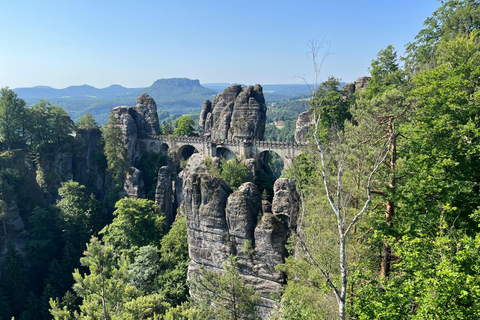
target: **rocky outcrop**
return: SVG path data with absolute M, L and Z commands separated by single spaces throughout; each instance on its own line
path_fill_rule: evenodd
M 346 93 L 346 97 L 348 98 L 348 96 L 354 93 L 359 90 L 363 89 L 367 87 L 371 78 L 366 76 L 364 77 L 360 77 L 356 79 L 356 81 L 349 83 L 346 84 L 340 89 Z
M 254 286 L 261 294 L 261 301 L 258 315 L 263 319 L 267 320 L 274 306 L 274 302 L 271 294 L 281 295 L 281 287 L 285 280 L 283 274 L 275 269 L 276 265 L 283 262 L 287 254 L 285 247 L 288 237 L 295 226 L 299 208 L 299 202 L 294 182 L 288 179 L 280 179 L 275 183 L 274 190 L 275 194 L 272 203 L 262 201 L 261 196 L 255 185 L 249 182 L 245 183 L 234 192 L 224 182 L 209 175 L 202 167 L 196 168 L 189 162 L 190 167 L 184 176 L 184 206 L 187 223 L 190 263 L 188 271 L 189 279 L 200 272 L 200 266 L 204 265 L 207 270 L 220 271 L 229 255 L 237 255 L 239 264 L 239 270 L 246 283 Z
M 79 153 L 74 157 L 74 179 L 82 184 L 95 190 L 95 194 L 104 194 L 105 192 L 104 188 L 105 180 L 105 171 L 98 159 L 103 151 L 100 145 L 101 138 L 101 133 L 100 129 L 87 129 L 83 128 L 76 131 L 76 136 L 80 143 Z
M 0 266 L 3 261 L 3 257 L 7 251 L 7 247 L 10 242 L 18 252 L 24 253 L 26 250 L 26 245 L 29 239 L 28 232 L 24 229 L 25 225 L 22 218 L 21 218 L 19 209 L 15 201 L 12 201 L 7 207 L 7 211 L 5 216 L 0 221 L 0 234 L 2 235 L 0 238 Z
M 307 110 L 299 115 L 299 116 L 296 123 L 295 136 L 295 141 L 298 143 L 303 142 L 310 130 L 314 125 L 314 122 L 312 116 L 313 110 Z
M 131 166 L 138 166 L 139 161 L 143 151 L 137 143 L 137 139 L 149 135 L 154 135 L 158 133 L 159 129 L 159 123 L 157 109 L 155 102 L 148 94 L 145 93 L 137 98 L 137 105 L 132 107 L 124 106 L 120 106 L 112 109 L 113 114 L 117 120 L 118 125 L 121 127 L 127 151 L 127 157 L 129 160 Z
M 212 102 L 205 100 L 200 116 L 199 125 L 201 133 L 214 139 L 250 139 L 263 140 L 265 132 L 266 111 L 267 109 L 262 88 L 259 84 L 243 88 L 239 85 L 233 85 L 227 88 L 221 93 L 217 94 Z
M 159 132 L 159 122 L 156 103 L 148 94 L 144 93 L 137 98 L 137 105 L 133 107 L 131 113 L 135 121 L 137 128 L 137 133 L 139 136 L 154 135 Z
M 172 176 L 172 172 L 169 166 L 164 166 L 159 169 L 158 173 L 156 190 L 155 195 L 155 203 L 158 207 L 158 211 L 165 213 L 165 222 L 168 230 L 174 221 L 175 217 L 173 209 L 173 199 Z
M 125 177 L 124 186 L 124 196 L 135 199 L 145 198 L 145 189 L 141 171 L 134 167 L 130 167 Z

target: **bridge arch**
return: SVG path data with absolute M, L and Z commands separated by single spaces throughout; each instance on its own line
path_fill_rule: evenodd
M 255 160 L 255 165 L 256 169 L 260 169 L 263 163 L 268 166 L 269 166 L 276 179 L 278 179 L 282 173 L 283 169 L 287 167 L 289 162 L 284 156 L 278 153 L 273 150 L 263 150 L 256 155 Z
M 192 154 L 200 152 L 195 148 L 195 147 L 189 144 L 185 144 L 181 146 L 180 146 L 176 152 L 175 156 L 175 160 L 177 161 L 186 160 L 191 157 Z
M 161 141 L 159 148 L 159 150 L 158 151 L 163 154 L 167 154 L 167 153 L 169 149 L 170 148 L 168 144 L 164 142 L 162 143 Z
M 221 158 L 225 158 L 227 161 L 236 158 L 236 156 L 234 152 L 228 148 L 224 147 L 217 147 L 216 150 L 216 156 Z

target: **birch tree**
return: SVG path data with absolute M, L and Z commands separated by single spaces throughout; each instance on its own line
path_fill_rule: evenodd
M 325 212 L 324 216 L 328 219 L 332 218 L 335 229 L 331 235 L 335 239 L 331 239 L 335 253 L 331 258 L 327 259 L 313 253 L 320 251 L 317 247 L 319 242 L 308 240 L 304 229 L 304 222 L 307 218 L 305 208 L 305 197 L 311 195 L 318 198 L 318 188 L 315 193 L 304 191 L 300 180 L 298 180 L 302 201 L 302 212 L 296 233 L 299 244 L 305 257 L 318 273 L 335 297 L 338 307 L 338 319 L 346 319 L 347 288 L 349 273 L 347 259 L 347 242 L 360 218 L 365 214 L 372 201 L 372 187 L 375 182 L 375 176 L 388 156 L 393 135 L 389 135 L 387 139 L 374 143 L 377 139 L 379 134 L 378 125 L 369 119 L 358 118 L 353 121 L 346 121 L 344 130 L 330 129 L 329 142 L 319 137 L 319 133 L 323 130 L 322 121 L 326 111 L 331 107 L 328 100 L 316 97 L 317 86 L 320 70 L 326 55 L 321 60 L 317 60 L 319 51 L 324 43 L 312 42 L 310 47 L 315 71 L 315 85 L 312 91 L 311 103 L 313 127 L 313 137 L 311 143 L 311 147 L 314 170 L 319 177 L 323 190 L 323 202 L 326 206 L 319 205 Z M 347 185 L 353 181 L 357 186 L 355 195 Z M 318 226 L 316 235 L 322 237 L 323 230 Z

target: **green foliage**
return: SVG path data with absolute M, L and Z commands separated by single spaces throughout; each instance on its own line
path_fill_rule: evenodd
M 135 199 L 125 198 L 118 201 L 115 205 L 116 209 L 113 214 L 116 218 L 100 232 L 104 234 L 103 240 L 109 245 L 113 245 L 118 252 L 124 253 L 133 259 L 133 254 L 143 246 L 153 245 L 154 246 L 158 244 L 164 232 L 164 215 L 157 212 L 155 202 L 145 199 Z
M 405 75 L 402 69 L 400 69 L 398 56 L 395 48 L 391 45 L 390 45 L 383 49 L 377 54 L 377 58 L 373 60 L 369 69 L 371 76 L 368 87 L 366 89 L 366 96 L 370 99 L 383 92 L 389 88 L 393 88 L 398 86 L 402 86 L 405 81 Z
M 435 67 L 437 62 L 437 46 L 442 39 L 446 41 L 459 35 L 468 35 L 474 31 L 480 29 L 480 5 L 477 0 L 450 0 L 446 1 L 442 1 L 442 5 L 429 17 L 424 22 L 424 29 L 420 30 L 416 36 L 415 41 L 407 44 L 406 49 L 406 68 L 413 75 L 417 74 L 422 69 Z
M 150 295 L 142 296 L 130 301 L 126 302 L 124 306 L 123 310 L 119 316 L 114 318 L 120 320 L 148 320 L 161 319 L 161 317 L 165 312 L 171 308 L 170 304 L 168 303 L 162 295 L 156 294 L 152 294 Z
M 399 263 L 395 265 L 395 275 L 388 283 L 380 285 L 377 280 L 371 278 L 366 274 L 355 273 L 355 281 L 359 288 L 355 297 L 352 311 L 361 319 L 473 319 L 478 318 L 480 308 L 479 304 L 480 286 L 478 275 L 480 238 L 464 237 L 460 239 L 456 239 L 450 235 L 437 234 L 434 238 L 422 237 L 411 238 L 406 236 L 398 245 L 396 253 L 401 259 Z
M 151 294 L 156 291 L 155 282 L 157 276 L 160 270 L 159 256 L 158 249 L 152 245 L 148 245 L 140 248 L 134 259 L 133 263 L 128 265 L 128 271 L 129 283 L 145 295 Z
M 7 245 L 7 249 L 4 260 L 4 269 L 2 273 L 1 283 L 0 287 L 3 288 L 9 304 L 12 310 L 11 316 L 19 317 L 23 310 L 28 292 L 27 287 L 26 269 L 22 258 L 19 253 L 10 241 Z
M 62 186 L 57 190 L 61 199 L 57 201 L 56 207 L 59 209 L 59 215 L 60 225 L 64 231 L 67 239 L 75 240 L 75 243 L 79 242 L 87 241 L 90 236 L 91 227 L 90 218 L 92 211 L 89 205 L 89 198 L 86 192 L 86 187 L 75 181 L 70 180 L 66 182 L 62 182 Z
M 327 81 L 322 82 L 317 89 L 312 98 L 311 104 L 318 114 L 320 118 L 319 131 L 317 134 L 322 142 L 326 140 L 332 127 L 335 127 L 342 131 L 345 121 L 351 118 L 348 102 L 343 91 L 340 90 L 340 84 L 339 79 L 330 76 Z
M 247 181 L 249 172 L 244 163 L 238 161 L 234 159 L 228 161 L 223 158 L 220 161 L 220 165 L 221 169 L 220 178 L 224 180 L 234 191 L 240 187 L 243 183 Z
M 43 151 L 42 148 L 49 144 L 54 144 L 61 147 L 66 145 L 66 143 L 72 139 L 71 135 L 74 131 L 76 127 L 75 124 L 66 111 L 57 105 L 53 105 L 46 100 L 41 100 L 40 102 L 26 109 L 28 120 L 25 125 L 27 141 L 31 153 L 37 155 Z
M 202 319 L 202 313 L 195 305 L 194 307 L 194 303 L 185 303 L 172 308 L 171 308 L 166 312 L 163 319 L 166 320 L 193 320 Z
M 79 128 L 84 129 L 90 130 L 93 129 L 99 129 L 99 126 L 95 119 L 93 115 L 87 111 L 84 116 L 79 118 L 77 124 Z
M 53 215 L 47 210 L 36 206 L 29 218 L 29 222 L 32 226 L 30 233 L 30 238 L 27 244 L 29 265 L 30 264 L 31 273 L 33 273 L 32 282 L 35 282 L 43 278 L 47 271 L 49 265 L 57 250 L 57 245 L 54 240 L 55 235 L 53 231 L 55 231 Z
M 163 166 L 167 165 L 167 163 L 165 155 L 155 153 L 151 151 L 144 154 L 141 159 L 140 164 L 140 168 L 143 174 L 142 178 L 144 182 L 145 188 L 147 194 L 146 197 L 151 200 L 155 200 L 155 194 L 157 185 L 158 173 L 159 169 Z
M 226 182 L 232 189 L 234 191 L 244 183 L 248 180 L 249 172 L 244 163 L 234 159 L 228 161 L 224 158 L 221 158 L 219 162 L 214 160 L 209 157 L 205 157 L 204 163 L 207 168 L 209 174 L 215 177 L 220 178 Z
M 195 131 L 194 124 L 195 126 L 195 124 L 194 120 L 190 117 L 186 116 L 183 116 L 175 120 L 175 128 L 173 134 L 177 136 L 193 136 Z
M 160 126 L 159 133 L 161 135 L 170 135 L 174 134 L 173 125 L 172 120 L 170 119 L 163 121 Z
M 25 101 L 17 97 L 17 94 L 7 87 L 0 89 L 0 142 L 5 142 L 10 151 L 12 143 L 21 141 L 21 134 L 25 120 Z
M 107 160 L 107 166 L 108 170 L 112 176 L 114 188 L 117 190 L 122 189 L 125 176 L 125 173 L 128 167 L 127 151 L 125 145 L 123 138 L 123 134 L 119 125 L 113 113 L 111 113 L 103 136 L 105 143 L 105 156 Z
M 104 245 L 96 238 L 92 238 L 84 254 L 85 256 L 80 259 L 82 266 L 86 266 L 89 270 L 89 274 L 81 274 L 77 268 L 73 275 L 75 280 L 74 289 L 77 295 L 83 299 L 82 305 L 80 307 L 81 312 L 79 316 L 83 319 L 110 319 L 122 312 L 124 303 L 134 298 L 135 294 L 134 288 L 129 286 L 126 281 L 126 262 L 123 258 L 119 260 L 115 259 L 112 246 Z M 50 300 L 51 308 L 51 312 L 55 319 L 63 319 L 65 312 L 70 313 L 67 308 L 61 308 L 56 301 Z
M 195 296 L 196 304 L 203 312 L 204 318 L 225 319 L 256 319 L 255 313 L 257 309 L 260 299 L 260 293 L 251 286 L 245 284 L 237 269 L 237 262 L 236 257 L 230 256 L 225 263 L 223 274 L 217 274 L 216 272 L 207 270 L 202 266 L 200 276 L 195 276 L 191 284 Z
M 158 279 L 159 292 L 161 292 L 173 306 L 177 305 L 186 301 L 189 294 L 189 288 L 187 284 L 187 271 L 190 260 L 188 252 L 187 230 L 185 217 L 178 217 L 176 221 L 172 224 L 170 231 L 161 239 L 160 262 L 161 269 Z

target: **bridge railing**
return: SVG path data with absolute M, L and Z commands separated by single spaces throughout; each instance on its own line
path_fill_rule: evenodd
M 156 135 L 151 135 L 147 138 L 169 142 L 167 141 L 186 143 L 214 143 L 218 145 L 252 145 L 256 147 L 277 148 L 290 148 L 299 149 L 307 145 L 307 143 L 300 143 L 289 141 L 282 142 L 282 141 L 255 140 L 253 139 L 212 139 L 209 137 L 186 137 L 178 136 Z

